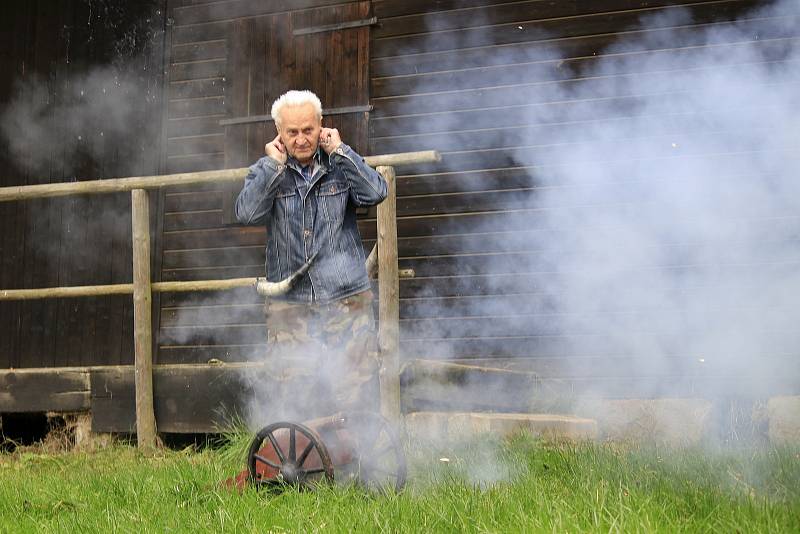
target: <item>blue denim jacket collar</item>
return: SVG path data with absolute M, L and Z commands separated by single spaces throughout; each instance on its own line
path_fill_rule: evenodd
M 312 160 L 312 178 L 309 184 L 312 184 L 317 177 L 318 172 L 326 173 L 330 171 L 330 165 L 329 156 L 319 147 Z M 302 165 L 292 156 L 288 156 L 286 166 L 295 170 L 302 175 Z

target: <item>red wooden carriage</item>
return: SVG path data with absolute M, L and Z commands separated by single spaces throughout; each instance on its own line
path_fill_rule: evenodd
M 288 484 L 304 487 L 311 487 L 324 482 L 352 482 L 374 490 L 401 490 L 405 484 L 407 471 L 405 456 L 396 434 L 386 419 L 373 412 L 342 412 L 332 416 L 316 419 L 302 423 L 278 422 L 266 426 L 259 431 L 252 442 L 247 455 L 246 480 L 258 487 L 278 487 Z

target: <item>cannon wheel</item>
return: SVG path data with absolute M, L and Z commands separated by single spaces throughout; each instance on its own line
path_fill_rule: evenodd
M 345 415 L 345 425 L 354 444 L 355 458 L 348 471 L 366 487 L 380 491 L 392 488 L 396 491 L 402 490 L 406 481 L 407 469 L 405 455 L 401 444 L 396 434 L 388 421 L 378 414 L 370 412 L 353 412 Z
M 285 484 L 292 484 L 300 486 L 310 486 L 323 480 L 332 482 L 334 478 L 334 470 L 328 450 L 319 435 L 313 430 L 301 424 L 286 422 L 277 422 L 262 428 L 256 435 L 249 449 L 247 458 L 250 482 L 257 486 L 265 486 Z M 271 467 L 278 472 L 275 478 L 263 479 L 257 467 L 262 463 L 262 468 Z M 306 463 L 316 450 L 320 465 L 307 467 Z M 302 435 L 307 441 L 302 450 L 298 450 L 298 434 Z M 262 453 L 270 448 L 274 451 L 277 462 L 272 460 Z M 286 438 L 288 432 L 288 443 Z

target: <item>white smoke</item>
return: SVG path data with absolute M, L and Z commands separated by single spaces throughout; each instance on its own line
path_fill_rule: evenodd
M 43 174 L 54 168 L 65 177 L 54 181 L 64 181 L 88 178 L 75 173 L 102 173 L 105 161 L 114 161 L 112 176 L 126 176 L 145 167 L 156 173 L 159 161 L 152 137 L 143 137 L 140 132 L 142 111 L 152 110 L 161 96 L 155 86 L 150 87 L 138 74 L 111 65 L 72 75 L 57 90 L 52 81 L 34 75 L 17 83 L 12 99 L 4 108 L 0 117 L 0 134 L 15 165 L 22 171 L 32 174 Z M 158 128 L 157 123 L 144 128 Z
M 506 216 L 513 224 L 506 239 L 496 224 L 477 229 L 486 249 L 518 252 L 527 263 L 512 266 L 527 301 L 507 310 L 477 305 L 463 314 L 466 318 L 497 317 L 467 331 L 453 319 L 417 330 L 428 338 L 509 336 L 504 354 L 526 353 L 559 360 L 565 374 L 582 378 L 568 388 L 571 395 L 602 395 L 615 377 L 636 385 L 630 396 L 761 397 L 796 389 L 800 383 L 797 355 L 800 342 L 794 324 L 800 297 L 800 180 L 800 48 L 797 41 L 798 2 L 785 0 L 741 15 L 738 22 L 694 25 L 691 9 L 669 7 L 618 34 L 616 43 L 583 58 L 558 57 L 551 46 L 529 49 L 522 60 L 508 47 L 498 46 L 490 64 L 509 65 L 521 62 L 518 81 L 501 79 L 503 86 L 485 88 L 487 95 L 503 93 L 509 98 L 482 102 L 501 123 L 515 125 L 499 133 L 475 111 L 437 112 L 426 108 L 449 96 L 433 92 L 419 113 L 433 111 L 409 140 L 409 149 L 433 148 L 448 136 L 466 141 L 462 151 L 445 153 L 443 163 L 485 158 L 490 169 L 489 159 L 503 157 L 490 149 L 501 135 L 513 154 L 508 165 L 528 175 L 515 179 L 528 186 L 504 206 L 518 211 Z M 492 387 L 491 400 L 512 399 L 523 405 L 531 391 Z M 464 175 L 464 191 L 476 190 L 481 172 Z M 512 263 L 505 254 L 493 272 L 508 273 Z M 538 83 L 525 70 L 538 69 L 548 76 Z M 530 347 L 520 349 L 514 337 L 530 337 Z M 452 235 L 477 231 L 471 226 L 451 231 Z M 475 402 L 474 387 L 469 387 L 465 403 Z M 425 76 L 416 92 L 427 92 Z M 448 385 L 447 398 L 459 403 Z M 450 185 L 447 172 L 436 177 Z
M 558 273 L 557 286 L 563 290 L 553 302 L 562 320 L 560 331 L 572 340 L 568 351 L 574 355 L 617 355 L 630 357 L 635 369 L 607 369 L 620 374 L 683 376 L 697 373 L 710 377 L 703 387 L 727 388 L 724 376 L 747 376 L 753 391 L 731 391 L 727 394 L 755 394 L 797 383 L 800 376 L 777 374 L 776 361 L 797 355 L 798 339 L 792 324 L 800 294 L 798 227 L 800 212 L 798 143 L 800 136 L 800 54 L 793 38 L 762 39 L 733 25 L 698 30 L 691 47 L 666 53 L 659 49 L 680 47 L 681 41 L 658 34 L 656 42 L 623 40 L 608 49 L 581 77 L 586 80 L 561 96 L 565 102 L 593 101 L 593 109 L 541 117 L 534 106 L 525 117 L 529 124 L 556 124 L 549 137 L 514 152 L 518 162 L 532 166 L 535 179 L 554 186 L 536 194 L 535 204 L 543 211 L 535 224 L 552 231 L 541 243 L 541 263 Z M 791 35 L 792 17 L 783 17 L 796 3 L 784 2 L 746 18 L 764 21 L 774 35 Z M 690 18 L 687 11 L 679 11 L 641 20 L 641 27 L 681 27 Z M 646 394 L 710 395 L 721 391 L 697 391 L 668 379 Z M 631 48 L 648 52 L 625 53 Z

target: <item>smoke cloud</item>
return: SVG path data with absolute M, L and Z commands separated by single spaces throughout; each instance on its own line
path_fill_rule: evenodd
M 35 76 L 17 83 L 13 97 L 0 116 L 0 135 L 18 169 L 29 174 L 41 174 L 55 168 L 65 178 L 61 181 L 83 179 L 100 174 L 104 171 L 123 176 L 145 165 L 155 171 L 158 166 L 158 150 L 153 150 L 152 137 L 141 136 L 141 127 L 153 129 L 153 125 L 142 125 L 142 118 L 160 99 L 160 94 L 135 72 L 127 72 L 115 66 L 107 66 L 71 76 L 58 91 L 52 81 Z
M 691 374 L 688 366 L 699 364 L 698 372 L 716 376 L 749 376 L 754 392 L 761 390 L 759 380 L 781 379 L 770 366 L 781 356 L 795 356 L 799 341 L 792 325 L 799 293 L 797 225 L 800 211 L 797 176 L 800 165 L 796 150 L 800 139 L 800 56 L 793 40 L 780 37 L 763 43 L 734 26 L 705 30 L 703 42 L 686 53 L 659 54 L 660 42 L 644 42 L 642 47 L 653 52 L 626 54 L 629 45 L 623 41 L 603 52 L 604 57 L 584 75 L 588 80 L 563 96 L 566 101 L 606 99 L 589 114 L 566 112 L 555 120 L 528 113 L 528 124 L 561 123 L 545 144 L 515 152 L 517 161 L 534 167 L 533 175 L 558 186 L 546 189 L 536 198 L 545 215 L 537 224 L 553 231 L 541 244 L 541 258 L 558 276 L 561 293 L 553 302 L 562 319 L 560 331 L 585 340 L 571 343 L 570 353 L 587 355 L 597 351 L 632 357 L 635 372 L 664 376 Z M 678 27 L 686 23 L 686 11 L 643 20 L 641 26 Z M 751 17 L 777 23 L 770 15 L 787 13 L 788 1 Z M 598 95 L 596 79 L 609 79 L 610 93 Z M 670 393 L 670 384 L 659 384 L 654 394 Z M 635 103 L 614 101 L 620 96 L 634 96 Z M 675 393 L 691 393 L 676 383 Z
M 28 15 L 41 21 L 30 34 L 14 38 L 19 41 L 16 77 L 0 107 L 0 156 L 6 166 L 5 186 L 50 183 L 156 174 L 160 164 L 160 141 L 162 94 L 161 49 L 164 33 L 163 0 L 149 0 L 134 4 L 104 1 L 76 2 L 67 7 Z M 112 268 L 113 247 L 130 241 L 130 200 L 121 194 L 28 201 L 24 204 L 27 218 L 20 230 L 26 232 L 25 250 L 18 251 L 22 260 L 36 262 L 37 279 L 32 284 L 94 284 L 105 280 L 130 281 L 129 269 Z M 39 38 L 37 34 L 51 32 L 57 27 L 57 34 Z
M 445 154 L 445 161 L 495 157 L 489 148 L 501 135 L 512 146 L 513 168 L 525 171 L 528 187 L 506 205 L 517 208 L 510 231 L 526 230 L 520 243 L 509 233 L 509 249 L 528 259 L 517 271 L 522 284 L 515 289 L 529 299 L 518 308 L 484 310 L 479 305 L 465 313 L 470 317 L 509 316 L 502 329 L 514 336 L 536 336 L 527 352 L 560 359 L 566 375 L 582 377 L 581 386 L 570 386 L 575 396 L 603 394 L 607 377 L 641 377 L 632 396 L 760 397 L 798 389 L 800 378 L 796 361 L 800 342 L 795 324 L 800 286 L 798 227 L 800 220 L 800 52 L 797 45 L 797 2 L 785 0 L 740 16 L 743 21 L 699 25 L 687 31 L 693 22 L 690 10 L 671 8 L 641 19 L 633 31 L 621 33 L 615 43 L 587 58 L 559 58 L 551 46 L 527 53 L 517 81 L 502 79 L 502 83 L 519 84 L 505 101 L 484 102 L 494 116 L 515 126 L 474 139 L 486 126 L 476 123 L 476 113 L 434 113 L 413 140 L 419 148 L 436 148 L 437 139 L 447 136 L 474 140 L 460 152 Z M 538 82 L 530 80 L 525 69 L 564 72 L 560 80 Z M 499 319 L 470 330 L 469 337 L 497 337 Z M 492 397 L 530 398 L 531 392 L 492 387 Z M 501 58 L 504 48 L 499 46 L 492 64 L 515 64 L 520 57 Z M 450 325 L 435 334 L 426 329 L 424 336 L 447 338 L 455 332 Z M 478 229 L 501 240 L 496 225 Z M 509 272 L 508 259 L 494 271 Z M 503 353 L 525 352 L 510 346 Z M 466 191 L 476 183 L 467 177 Z
M 48 182 L 141 174 L 143 167 L 157 173 L 162 78 L 161 69 L 165 20 L 163 0 L 148 0 L 134 4 L 96 0 L 77 4 L 68 10 L 55 10 L 42 16 L 43 23 L 38 32 L 48 31 L 49 24 L 58 29 L 58 35 L 50 37 L 51 49 L 36 50 L 33 57 L 21 56 L 17 81 L 0 114 L 0 144 L 6 146 L 12 163 L 25 174 L 45 174 L 28 183 L 40 183 L 50 175 Z

